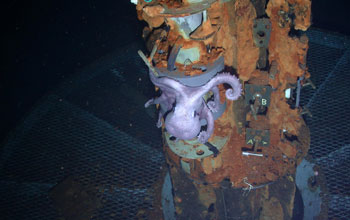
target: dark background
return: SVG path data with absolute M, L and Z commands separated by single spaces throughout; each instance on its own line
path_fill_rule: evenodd
M 56 1 L 20 1 L 13 0 L 3 2 L 1 8 L 1 49 L 2 55 L 0 69 L 0 142 L 8 133 L 30 110 L 41 97 L 49 93 L 51 89 L 86 65 L 128 43 L 141 40 L 142 29 L 145 24 L 137 20 L 135 6 L 127 0 L 106 0 L 102 1 L 92 0 L 80 0 L 70 1 L 66 0 Z M 313 0 L 312 5 L 313 13 L 312 17 L 313 27 L 321 28 L 345 34 L 350 36 L 349 12 L 344 0 Z

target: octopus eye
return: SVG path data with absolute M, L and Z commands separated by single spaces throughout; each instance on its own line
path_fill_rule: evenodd
M 195 110 L 192 114 L 192 117 L 195 117 L 197 113 L 196 112 Z

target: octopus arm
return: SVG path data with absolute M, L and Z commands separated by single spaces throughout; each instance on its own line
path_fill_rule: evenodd
M 212 134 L 214 130 L 214 118 L 212 113 L 206 105 L 204 104 L 203 108 L 200 114 L 200 118 L 204 118 L 207 122 L 207 130 L 205 131 L 201 131 L 198 137 L 198 141 L 203 144 L 206 143 Z
M 173 104 L 175 101 L 175 97 L 174 97 L 171 95 L 166 95 L 166 93 L 162 92 L 161 96 L 156 98 L 153 98 L 146 102 L 145 106 L 146 108 L 153 104 L 160 104 L 162 109 L 159 110 L 158 117 L 157 126 L 159 129 L 162 125 L 162 121 L 161 120 L 164 115 L 163 113 L 168 111 L 172 109 Z M 164 111 L 161 110 L 163 109 Z
M 214 101 L 209 101 L 207 104 L 208 108 L 213 112 L 217 112 L 219 110 L 220 100 L 219 90 L 217 86 L 215 86 L 209 91 L 212 91 L 214 96 Z
M 230 100 L 237 100 L 241 94 L 242 89 L 241 85 L 239 81 L 236 76 L 231 75 L 228 73 L 221 73 L 223 74 L 218 74 L 214 77 L 206 84 L 198 89 L 199 90 L 198 95 L 198 96 L 202 96 L 214 87 L 220 84 L 221 84 L 225 83 L 230 85 L 232 89 L 228 89 L 225 94 L 226 94 L 226 98 Z
M 158 87 L 164 92 L 168 91 L 168 92 L 177 94 L 177 95 L 182 92 L 181 91 L 185 89 L 186 87 L 176 80 L 168 77 L 156 77 L 150 70 L 149 75 L 149 76 L 153 84 Z

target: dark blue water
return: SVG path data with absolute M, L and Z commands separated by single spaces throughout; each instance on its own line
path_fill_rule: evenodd
M 86 65 L 120 47 L 134 41 L 141 40 L 142 29 L 144 24 L 137 19 L 135 6 L 126 0 L 120 1 L 111 0 L 101 1 L 88 0 L 84 1 L 7 1 L 1 5 L 1 17 L 2 31 L 0 44 L 2 52 L 0 82 L 0 98 L 1 102 L 0 115 L 0 141 L 9 130 L 22 118 L 43 95 L 49 93 L 51 89 Z

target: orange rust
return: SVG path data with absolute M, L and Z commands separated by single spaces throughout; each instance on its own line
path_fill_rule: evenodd
M 294 23 L 295 27 L 293 27 L 297 30 L 300 30 L 305 31 L 310 27 L 311 23 L 311 0 L 288 0 L 289 3 L 294 5 L 294 12 L 295 16 Z
M 151 29 L 154 28 L 156 28 L 162 25 L 165 21 L 166 20 L 162 17 L 156 16 L 151 16 L 144 11 L 141 14 L 142 17 L 144 21 L 145 20 L 149 25 Z
M 179 2 L 181 1 L 167 0 L 159 0 L 159 4 L 160 3 L 167 6 L 169 8 L 179 8 L 185 6 L 189 5 L 188 4 L 187 1 Z
M 275 60 L 279 65 L 280 71 L 278 76 L 279 82 L 284 88 L 288 82 L 286 79 L 291 76 L 296 82 L 296 77 L 301 76 L 305 73 L 305 70 L 300 67 L 300 64 L 305 64 L 306 60 L 306 55 L 308 47 L 308 41 L 306 35 L 301 38 L 293 37 L 293 38 L 288 36 L 290 29 L 289 24 L 282 28 L 280 26 L 280 18 L 279 11 L 282 9 L 289 12 L 289 7 L 287 1 L 277 0 L 271 0 L 268 4 L 266 11 L 269 16 L 272 25 L 272 29 L 269 46 L 269 57 L 270 63 Z
M 164 8 L 160 5 L 157 5 L 153 6 L 145 6 L 142 10 L 146 13 L 144 14 L 150 17 L 161 17 L 159 16 L 163 11 L 164 13 Z
M 237 42 L 236 25 L 233 14 L 229 12 L 234 11 L 234 3 L 231 1 L 221 5 L 219 4 L 213 4 L 211 8 L 208 11 L 208 16 L 211 18 L 212 24 L 216 24 L 217 27 L 220 27 L 217 33 L 214 37 L 213 42 L 213 46 L 219 48 L 223 48 L 225 51 L 225 66 L 231 66 L 235 68 L 237 67 Z
M 182 8 L 189 6 L 189 3 L 186 1 L 181 1 L 183 2 L 178 1 L 166 0 L 160 0 L 156 2 L 147 3 L 143 1 L 139 1 L 136 7 L 136 10 L 139 11 L 143 10 L 144 8 L 148 8 L 147 11 L 148 15 L 154 17 L 164 17 L 162 18 L 169 17 L 175 17 L 173 16 L 180 17 L 188 16 L 191 14 L 188 12 L 182 12 L 178 11 Z M 168 13 L 163 13 L 165 9 L 172 9 L 175 13 L 177 15 L 167 14 Z
M 296 156 L 297 152 L 296 148 L 289 143 L 283 142 L 285 143 L 281 142 L 278 146 L 279 148 L 283 153 L 285 155 L 290 158 L 294 158 Z
M 257 118 L 257 120 L 254 120 L 250 121 L 249 126 L 251 128 L 253 128 L 259 130 L 269 130 L 270 126 L 268 118 L 264 117 L 265 116 L 258 115 Z
M 275 92 L 271 94 L 271 103 L 267 115 L 270 121 L 270 123 L 272 127 L 276 127 L 280 130 L 287 130 L 288 132 L 289 133 L 293 135 L 297 135 L 299 129 L 303 121 L 297 110 L 290 109 L 290 107 L 286 102 L 285 98 L 284 97 L 284 93 L 282 89 L 279 89 L 278 92 Z
M 253 32 L 253 21 L 256 17 L 256 13 L 253 5 L 250 0 L 241 0 L 235 2 L 235 20 L 237 31 L 237 71 L 241 80 L 246 81 L 250 79 L 250 74 L 254 71 L 256 67 L 256 63 L 259 57 L 259 49 L 254 44 L 253 35 L 252 30 Z
M 279 68 L 277 61 L 273 60 L 272 60 L 270 64 L 270 67 L 269 74 L 273 75 L 273 78 L 269 77 L 269 83 L 273 89 L 274 88 L 275 88 L 279 87 L 280 83 L 279 76 L 280 69 L 279 71 L 280 66 Z
M 269 77 L 268 72 L 264 71 L 256 70 L 254 70 L 252 74 L 251 72 L 251 77 L 248 81 L 248 83 L 252 84 L 263 85 L 268 85 L 269 83 Z
M 213 37 L 216 31 L 217 31 L 217 27 L 216 29 L 213 27 L 209 17 L 206 22 L 205 22 L 190 35 L 191 39 L 201 40 L 206 45 L 208 45 L 212 43 L 213 41 Z

